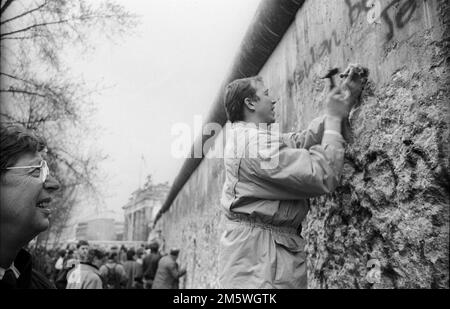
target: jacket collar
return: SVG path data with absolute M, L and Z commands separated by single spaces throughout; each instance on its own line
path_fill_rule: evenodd
M 14 273 L 17 279 L 17 287 L 21 288 L 25 288 L 29 286 L 31 281 L 32 271 L 32 258 L 30 254 L 25 250 L 21 249 L 17 255 L 11 266 L 7 269 L 11 269 Z M 6 270 L 6 269 L 3 271 L 2 278 Z

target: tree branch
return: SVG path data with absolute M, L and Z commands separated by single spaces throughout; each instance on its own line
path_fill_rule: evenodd
M 46 38 L 44 37 L 46 36 L 38 34 L 34 34 L 31 36 L 24 36 L 10 37 L 6 37 L 1 40 L 27 40 L 34 39 L 40 37 Z
M 3 75 L 12 79 L 18 80 L 28 84 L 35 85 L 35 84 L 29 81 L 7 73 L 1 72 L 0 71 L 0 75 Z
M 36 8 L 32 9 L 21 14 L 11 18 L 4 21 L 0 22 L 0 24 L 4 24 L 12 21 L 27 15 L 39 10 L 45 6 L 46 4 L 47 6 L 47 1 L 45 1 L 45 2 Z
M 48 97 L 47 96 L 43 94 L 35 92 L 24 90 L 17 89 L 11 88 L 7 90 L 5 89 L 0 89 L 0 92 L 9 93 L 18 93 L 33 96 L 38 96 L 44 98 Z
M 1 5 L 0 12 L 0 17 L 4 12 L 15 0 L 6 0 L 4 4 L 3 5 L 2 7 Z
M 78 20 L 80 21 L 84 21 L 91 20 L 96 18 L 101 19 L 105 19 L 117 17 L 117 15 L 89 15 L 87 16 L 81 16 L 77 18 L 65 19 L 60 20 L 56 21 L 47 22 L 36 24 L 17 30 L 5 33 L 0 34 L 0 38 L 10 35 L 18 33 L 25 32 L 34 28 L 36 28 L 51 25 L 66 23 L 70 21 Z
M 36 28 L 51 25 L 65 23 L 71 20 L 69 19 L 65 19 L 57 21 L 49 22 L 48 22 L 37 24 L 32 25 L 25 28 L 5 33 L 0 34 L 0 38 L 5 36 L 23 32 L 25 32 L 34 28 Z
M 51 153 L 56 160 L 64 164 L 73 172 L 75 177 L 79 180 L 82 180 L 82 183 L 88 186 L 91 190 L 96 191 L 96 187 L 85 174 L 77 170 L 74 166 L 72 162 L 70 162 L 66 159 L 61 156 L 58 155 L 55 151 L 51 151 Z M 50 148 L 49 151 L 50 153 Z
M 1 113 L 0 111 L 0 116 L 2 116 L 8 119 L 9 120 L 11 120 L 11 123 L 18 123 L 19 121 L 15 118 L 8 114 L 5 113 Z

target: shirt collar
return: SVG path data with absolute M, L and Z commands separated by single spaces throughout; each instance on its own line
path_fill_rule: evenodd
M 13 271 L 14 276 L 18 279 L 20 275 L 20 271 L 15 267 L 14 262 L 13 262 L 9 268 L 5 269 L 1 267 L 0 268 L 0 280 L 2 280 L 4 275 L 7 270 L 9 270 Z

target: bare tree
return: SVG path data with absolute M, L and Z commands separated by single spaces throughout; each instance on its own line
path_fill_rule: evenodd
M 1 55 L 0 82 L 0 122 L 5 123 L 19 123 L 30 129 L 34 129 L 48 141 L 47 157 L 52 171 L 61 184 L 61 189 L 55 202 L 57 206 L 52 216 L 52 225 L 48 234 L 41 236 L 45 242 L 51 234 L 57 240 L 70 215 L 71 210 L 78 200 L 79 193 L 83 191 L 83 198 L 94 197 L 94 206 L 100 204 L 101 200 L 95 200 L 98 195 L 98 163 L 106 157 L 94 149 L 89 150 L 84 142 L 86 134 L 92 135 L 96 131 L 90 119 L 96 109 L 91 95 L 102 90 L 97 86 L 89 86 L 79 77 L 72 76 L 70 72 L 70 64 L 64 63 L 63 52 L 69 49 L 73 52 L 85 53 L 94 49 L 98 38 L 105 38 L 111 40 L 120 39 L 129 34 L 137 24 L 137 16 L 130 14 L 121 6 L 111 1 L 59 0 L 0 0 L 0 33 Z

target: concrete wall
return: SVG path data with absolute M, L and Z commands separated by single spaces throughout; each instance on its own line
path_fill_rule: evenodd
M 360 105 L 350 116 L 355 139 L 347 148 L 343 179 L 340 188 L 332 195 L 314 200 L 303 231 L 308 243 L 308 283 L 310 288 L 418 288 L 449 287 L 448 267 L 449 221 L 449 125 L 448 44 L 449 6 L 446 1 L 432 0 L 383 0 L 377 1 L 355 0 L 308 0 L 299 11 L 295 21 L 261 72 L 273 94 L 281 99 L 276 115 L 284 131 L 304 129 L 312 119 L 322 113 L 324 99 L 327 93 L 327 83 L 319 78 L 328 68 L 337 66 L 344 70 L 348 63 L 359 62 L 370 69 L 370 79 Z M 182 247 L 181 263 L 188 266 L 188 276 L 184 286 L 192 288 L 216 287 L 217 273 L 217 244 L 221 233 L 218 206 L 223 179 L 222 162 L 204 160 L 172 205 L 170 212 L 164 215 L 160 223 L 166 236 L 168 246 L 174 245 Z M 366 265 L 371 258 L 379 261 L 381 280 L 373 285 L 365 279 L 368 272 Z
M 166 242 L 166 252 L 172 247 L 181 248 L 179 259 L 180 265 L 187 268 L 187 274 L 180 282 L 180 288 L 218 288 L 218 243 L 222 232 L 220 206 L 219 201 L 224 180 L 223 159 L 204 159 L 177 197 L 168 212 L 163 215 L 156 227 L 161 229 Z

